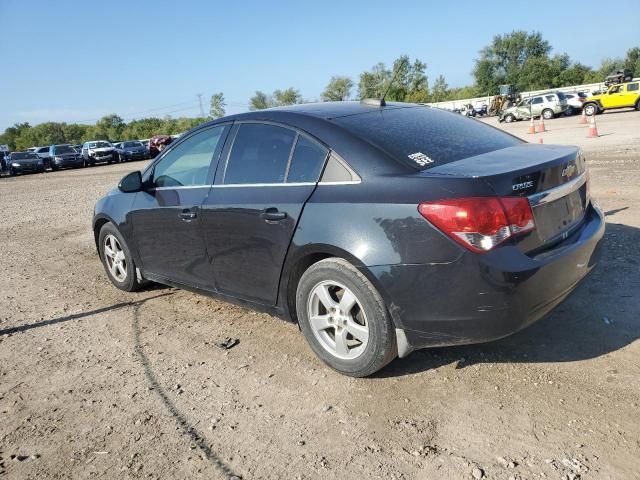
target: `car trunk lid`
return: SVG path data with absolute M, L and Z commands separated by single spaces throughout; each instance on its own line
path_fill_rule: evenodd
M 577 228 L 582 221 L 589 202 L 588 183 L 588 174 L 582 152 L 576 147 L 570 146 L 521 144 L 434 167 L 422 173 L 427 176 L 436 175 L 471 178 L 488 184 L 498 197 L 527 196 L 532 208 L 536 225 L 535 230 L 514 240 L 523 251 L 530 252 L 554 243 L 568 236 L 572 229 Z

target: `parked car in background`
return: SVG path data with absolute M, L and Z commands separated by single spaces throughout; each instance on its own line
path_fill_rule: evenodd
M 398 357 L 420 348 L 483 342 L 501 338 L 532 324 L 562 302 L 596 264 L 605 226 L 602 210 L 590 199 L 587 166 L 582 150 L 572 146 L 530 144 L 486 124 L 438 109 L 409 104 L 372 101 L 311 104 L 240 114 L 202 124 L 166 148 L 144 171 L 127 174 L 116 189 L 97 202 L 92 225 L 97 249 L 109 280 L 118 288 L 129 292 L 140 288 L 144 279 L 197 291 L 296 321 L 313 351 L 332 368 L 346 375 L 366 377 Z
M 626 83 L 611 85 L 606 92 L 590 96 L 584 102 L 584 107 L 585 114 L 590 116 L 601 113 L 606 110 L 621 108 L 634 107 L 640 111 L 640 82 L 636 81 Z
M 166 135 L 157 135 L 152 137 L 149 141 L 149 152 L 150 158 L 155 158 L 158 154 L 161 151 L 168 145 L 173 142 L 173 137 Z
M 125 141 L 114 145 L 114 147 L 117 155 L 118 161 L 122 162 L 136 160 L 143 160 L 149 158 L 148 150 L 138 141 Z
M 80 155 L 82 152 L 82 144 L 77 144 L 72 146 Z
M 43 160 L 36 154 L 31 152 L 12 152 L 5 156 L 4 162 L 5 166 L 4 170 L 10 175 L 12 176 L 25 173 L 41 173 L 45 171 Z
M 43 147 L 33 147 L 31 148 L 35 148 L 35 152 L 43 161 L 46 170 L 47 169 L 51 169 L 50 154 L 50 146 L 45 146 Z
M 117 160 L 116 152 L 112 144 L 107 141 L 95 140 L 97 141 L 89 141 L 84 143 L 82 147 L 82 157 L 88 166 L 93 166 L 98 163 L 107 163 L 109 164 Z
M 565 92 L 564 94 L 567 100 L 567 103 L 569 106 L 570 113 L 577 113 L 582 111 L 583 104 L 588 95 L 583 92 L 571 92 L 567 93 Z
M 561 92 L 549 92 L 547 93 L 525 98 L 515 105 L 504 110 L 500 113 L 499 120 L 500 122 L 504 121 L 508 123 L 518 120 L 527 120 L 532 117 L 536 118 L 541 117 L 548 120 L 565 113 L 569 107 L 565 95 Z
M 49 148 L 49 160 L 51 168 L 54 171 L 63 168 L 76 168 L 86 166 L 82 157 L 70 144 L 62 144 L 60 145 L 51 145 Z

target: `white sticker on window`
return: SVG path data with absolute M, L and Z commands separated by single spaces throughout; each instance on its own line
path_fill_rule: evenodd
M 429 157 L 423 153 L 419 152 L 417 152 L 412 154 L 408 155 L 408 157 L 420 166 L 425 166 L 434 163 L 434 160 L 433 160 Z

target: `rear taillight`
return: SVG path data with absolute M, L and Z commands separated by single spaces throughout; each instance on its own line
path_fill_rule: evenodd
M 512 236 L 533 230 L 535 226 L 533 214 L 528 199 L 520 197 L 472 197 L 466 198 L 441 200 L 433 202 L 424 202 L 418 205 L 419 213 L 426 219 L 450 237 L 465 247 L 475 252 L 482 253 L 489 251 Z

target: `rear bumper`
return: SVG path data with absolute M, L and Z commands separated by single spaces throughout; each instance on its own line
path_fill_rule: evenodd
M 452 263 L 433 265 L 393 265 L 370 267 L 370 271 L 377 279 L 397 328 L 401 330 L 399 338 L 407 344 L 399 349 L 402 357 L 413 349 L 487 342 L 507 336 L 535 322 L 564 300 L 597 263 L 605 225 L 604 217 L 598 208 L 590 206 L 585 220 L 581 227 L 563 242 L 552 249 L 534 257 L 527 256 L 512 246 L 506 246 L 495 251 L 480 255 L 467 252 Z

